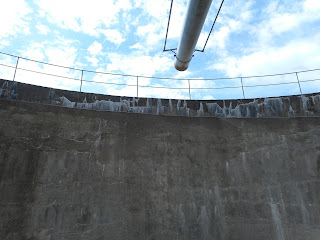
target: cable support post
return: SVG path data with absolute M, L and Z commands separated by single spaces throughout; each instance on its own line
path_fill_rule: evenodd
M 18 67 L 18 65 L 20 57 L 17 57 L 17 60 L 14 74 L 13 79 L 13 83 L 15 80 L 16 74 Z
M 301 96 L 302 94 L 302 92 L 300 83 L 298 75 L 298 72 L 296 72 L 297 81 L 299 86 L 300 92 Z
M 81 70 L 81 81 L 80 88 L 80 92 L 82 92 L 82 88 L 83 76 L 83 70 Z
M 245 99 L 245 95 L 244 91 L 243 80 L 241 76 L 240 80 L 241 78 L 241 84 L 243 96 L 243 99 Z
M 136 83 L 137 91 L 137 99 L 138 97 L 138 91 L 139 85 L 138 81 L 139 77 L 137 76 L 136 75 L 137 85 Z
M 189 91 L 189 98 L 191 101 L 191 90 L 190 83 L 190 79 L 188 79 Z

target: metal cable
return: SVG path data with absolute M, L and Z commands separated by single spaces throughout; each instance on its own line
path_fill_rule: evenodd
M 213 88 L 215 87 L 209 88 L 189 88 L 192 89 L 205 90 L 209 89 L 207 90 L 220 89 L 229 89 L 236 88 L 240 88 L 243 86 L 231 86 L 229 87 L 217 87 Z
M 217 13 L 214 21 L 209 33 L 203 48 L 201 51 L 202 52 L 204 52 L 206 46 L 212 31 L 218 17 L 221 9 L 224 2 L 224 0 L 222 0 L 221 4 L 220 5 L 219 9 Z
M 197 78 L 175 78 L 163 77 L 143 76 L 136 75 L 122 74 L 113 73 L 94 71 L 74 68 L 43 62 L 18 56 L 1 52 L 0 53 L 1 54 L 22 59 L 39 63 L 67 69 L 79 71 L 84 71 L 84 72 L 101 74 L 118 76 L 129 77 L 135 77 L 151 79 L 168 80 L 182 80 L 189 81 L 187 80 L 198 81 L 208 81 L 227 80 L 240 79 L 241 77 L 220 78 L 203 78 L 205 79 Z M 268 77 L 286 75 L 300 73 L 316 71 L 320 71 L 320 68 L 315 68 L 317 69 L 312 69 L 299 71 L 283 73 L 273 74 L 262 75 L 252 76 L 245 76 L 241 78 L 253 78 Z
M 190 88 L 184 88 L 180 87 L 182 88 L 176 87 L 172 87 L 158 86 L 152 86 L 142 85 L 140 86 L 139 84 L 139 89 L 140 87 L 145 88 L 158 88 L 162 89 L 160 88 L 165 89 L 175 89 L 186 90 Z
M 297 82 L 288 82 L 284 83 L 280 83 L 268 84 L 255 85 L 251 85 L 245 86 L 245 85 L 242 87 L 256 87 L 269 86 L 282 85 L 293 84 L 297 84 Z
M 300 82 L 308 82 L 319 81 L 320 79 L 314 79 L 310 80 L 300 80 Z
M 172 10 L 173 0 L 171 0 L 171 2 L 169 14 L 167 27 L 165 40 L 164 47 L 163 51 L 166 51 L 166 46 L 167 38 L 169 27 L 171 15 Z
M 282 85 L 295 84 L 298 82 L 284 82 L 280 83 L 263 84 L 255 85 L 250 85 L 222 87 L 195 88 L 191 88 L 189 89 L 200 90 L 205 90 L 224 89 L 228 89 L 246 87 L 262 87 L 271 86 Z M 12 66 L 0 63 L 0 66 L 3 66 L 11 68 L 15 68 L 21 70 L 39 74 L 45 75 L 62 78 L 71 80 L 76 81 L 81 81 L 81 80 L 74 78 L 59 75 L 41 72 L 22 68 L 17 68 L 14 66 Z M 94 83 L 99 83 L 104 84 L 111 85 L 124 86 L 135 87 L 138 85 L 119 83 L 114 83 L 110 82 L 110 83 L 98 81 L 94 81 L 86 80 L 82 79 L 83 82 Z M 139 87 L 146 88 L 154 88 L 171 89 L 175 89 L 186 90 L 190 88 L 185 87 L 169 87 L 161 86 L 143 85 L 139 85 Z M 320 81 L 320 79 L 311 79 L 307 80 L 300 80 L 300 82 L 307 82 Z M 304 71 L 300 71 L 302 72 L 311 71 L 316 71 L 314 70 L 308 70 Z M 192 80 L 194 79 L 190 79 L 188 80 Z M 196 79 L 199 80 L 201 79 Z M 205 79 L 208 80 L 210 79 Z
M 57 75 L 53 74 L 45 73 L 37 71 L 27 69 L 21 68 L 17 68 L 15 69 L 26 71 L 35 73 L 40 74 L 51 76 L 62 78 L 73 80 L 79 81 L 79 79 L 72 78 L 64 76 Z M 15 67 L 3 64 L 0 64 L 2 66 L 8 67 L 11 68 L 15 68 Z

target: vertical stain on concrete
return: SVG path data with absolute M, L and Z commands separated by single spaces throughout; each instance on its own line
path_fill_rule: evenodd
M 172 101 L 173 100 L 169 99 L 169 107 L 171 114 L 173 112 L 173 108 Z
M 241 154 L 242 163 L 243 169 L 246 174 L 248 174 L 247 164 L 246 159 L 246 153 L 244 152 L 239 153 Z
M 305 203 L 303 193 L 302 195 L 301 190 L 297 184 L 296 186 L 296 190 L 300 203 L 300 208 L 302 219 L 303 224 L 308 225 L 309 221 L 309 213 L 306 207 L 306 204 Z
M 294 117 L 295 115 L 295 113 L 291 105 L 289 106 L 288 117 Z
M 222 108 L 217 104 L 219 103 L 206 103 L 208 109 L 208 113 L 213 116 L 222 116 Z
M 299 97 L 301 101 L 302 105 L 302 110 L 306 113 L 307 117 L 309 115 L 308 106 L 309 102 L 309 98 L 303 95 Z
M 4 81 L 1 88 L 0 89 L 0 97 L 9 98 L 10 98 L 10 94 L 7 94 L 11 92 L 7 89 L 9 88 L 8 81 Z
M 16 99 L 18 95 L 18 93 L 17 82 L 12 82 L 11 87 L 11 99 Z
M 187 106 L 187 102 L 185 99 L 183 102 L 183 106 L 181 106 L 181 100 L 178 100 L 177 105 L 177 110 L 180 116 L 187 116 L 187 118 L 190 114 L 190 110 Z
M 281 98 L 266 98 L 263 105 L 265 109 L 266 117 L 280 117 L 282 116 L 283 108 L 283 102 Z
M 185 215 L 183 211 L 183 207 L 181 203 L 179 206 L 179 217 L 180 227 L 180 231 L 184 233 L 187 233 L 188 229 L 186 224 L 186 220 Z
M 48 96 L 48 100 L 51 104 L 54 103 L 55 91 L 53 88 L 50 88 Z
M 161 99 L 158 99 L 157 102 L 157 115 L 162 114 L 166 113 L 165 112 L 165 106 L 162 106 L 162 104 Z
M 278 206 L 278 203 L 276 203 L 272 195 L 271 190 L 268 186 L 268 188 L 269 204 L 270 205 L 272 220 L 274 232 L 274 239 L 277 240 L 285 240 L 285 236 L 282 224 L 281 214 L 280 214 Z
M 224 240 L 226 236 L 226 230 L 225 213 L 222 199 L 221 199 L 219 187 L 216 185 L 214 188 L 214 198 L 215 202 L 214 209 L 214 217 L 215 225 L 214 238 L 212 239 L 217 239 Z
M 200 223 L 202 239 L 207 240 L 211 240 L 210 233 L 209 235 L 210 224 L 211 226 L 210 220 L 207 213 L 206 206 L 202 206 L 201 208 L 200 219 L 199 218 Z
M 204 103 L 200 102 L 200 107 L 198 111 L 197 109 L 197 115 L 198 117 L 203 116 L 204 116 L 204 113 L 203 104 Z
M 275 230 L 275 240 L 285 240 L 284 234 L 282 226 L 281 218 L 280 213 L 278 207 L 278 205 L 274 203 L 270 203 L 271 210 L 273 223 Z

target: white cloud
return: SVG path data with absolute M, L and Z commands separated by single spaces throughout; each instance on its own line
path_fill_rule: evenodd
M 16 35 L 19 33 L 29 34 L 29 24 L 27 16 L 32 12 L 32 11 L 24 0 L 9 0 L 11 1 L 6 1 L 1 4 L 0 25 L 0 39 L 5 38 L 11 35 Z
M 97 67 L 97 65 L 99 61 L 97 58 L 93 57 L 86 57 L 87 61 L 89 61 L 92 65 L 93 67 Z
M 154 50 L 155 48 L 158 50 L 162 49 L 165 37 L 167 25 L 168 16 L 170 7 L 170 0 L 169 2 L 165 0 L 155 1 L 137 0 L 139 1 L 135 1 L 136 7 L 141 7 L 144 14 L 142 18 L 145 19 L 142 24 L 139 25 L 136 31 L 136 33 L 140 38 L 147 51 Z M 186 0 L 178 0 L 174 1 L 172 11 L 168 35 L 168 48 L 173 48 L 177 47 L 177 41 L 182 29 L 184 15 L 186 8 Z
M 314 23 L 320 20 L 320 16 L 317 10 L 320 4 L 314 4 L 311 0 L 291 2 L 290 8 L 279 4 L 279 1 L 273 1 L 261 12 L 260 21 L 256 18 L 254 22 L 247 22 L 245 21 L 240 24 L 235 24 L 233 30 L 230 24 L 231 19 L 225 24 L 216 30 L 213 39 L 210 43 L 212 48 L 220 57 L 209 64 L 209 69 L 218 70 L 228 76 L 233 77 L 259 75 L 271 74 L 287 72 L 292 72 L 307 69 L 318 68 L 320 60 L 320 48 L 318 42 L 320 36 L 318 31 L 312 28 L 306 32 L 303 24 Z M 258 78 L 247 79 L 245 83 L 256 84 L 266 84 L 292 81 L 296 81 L 296 76 L 287 75 L 282 77 Z M 240 38 L 245 41 L 242 43 L 232 37 L 235 32 L 246 34 L 250 33 L 249 38 Z M 286 37 L 286 33 L 291 33 L 290 38 Z
M 150 24 L 142 26 L 139 26 L 137 29 L 137 35 L 142 38 L 145 38 L 145 42 L 146 50 L 148 47 L 152 47 L 157 44 L 161 42 L 164 38 L 164 36 L 160 34 L 159 33 L 159 24 L 158 26 L 153 24 L 154 23 L 150 23 Z
M 305 1 L 295 1 L 291 3 L 292 7 L 291 9 L 285 8 L 280 5 L 280 6 L 275 2 L 271 2 L 263 13 L 266 16 L 265 19 L 258 24 L 252 26 L 251 32 L 257 36 L 262 47 L 265 44 L 269 44 L 269 42 L 274 40 L 274 38 L 280 35 L 290 31 L 298 32 L 306 29 L 304 24 L 308 24 L 320 20 L 320 13 L 319 15 L 320 8 L 319 4 L 314 1 L 307 0 Z
M 132 9 L 132 5 L 130 0 L 119 0 L 115 2 L 117 3 L 116 4 L 117 8 L 125 10 L 128 10 Z
M 135 44 L 129 47 L 131 49 L 135 49 L 140 50 L 144 49 L 144 46 L 142 44 L 138 43 Z
M 58 67 L 20 59 L 18 67 L 24 69 L 50 74 L 67 77 L 67 78 L 63 78 L 36 73 L 19 69 L 17 71 L 16 81 L 24 82 L 42 86 L 59 88 L 73 90 L 79 90 L 79 81 L 75 81 L 68 78 L 79 79 L 80 71 L 76 71 L 65 68 Z M 75 42 L 65 39 L 40 43 L 32 43 L 24 50 L 19 51 L 22 56 L 27 58 L 67 67 L 75 67 L 77 55 L 77 50 L 72 46 Z
M 318 1 L 310 0 L 306 0 L 304 3 L 304 9 L 311 11 L 316 13 L 317 12 L 320 10 L 320 2 Z
M 102 49 L 102 45 L 96 41 L 94 41 L 88 48 L 89 53 L 93 55 L 96 55 L 100 53 Z
M 221 62 L 213 64 L 210 68 L 225 71 L 228 76 L 233 77 L 255 75 L 273 74 L 275 73 L 288 72 L 315 68 L 319 67 L 320 57 L 320 47 L 317 40 L 320 38 L 320 34 L 307 39 L 302 39 L 292 40 L 283 46 L 277 47 L 272 47 L 272 46 L 247 54 L 242 55 L 238 57 L 234 56 L 230 56 L 222 60 Z
M 299 70 L 319 67 L 320 57 L 319 41 L 320 1 L 310 0 L 272 0 L 265 2 L 251 0 L 247 1 L 243 0 L 226 1 L 208 43 L 205 53 L 198 53 L 201 57 L 193 59 L 187 72 L 177 72 L 173 69 L 173 53 L 161 54 L 166 31 L 170 2 L 166 0 L 153 1 L 145 0 L 109 0 L 103 1 L 93 0 L 89 2 L 72 0 L 64 1 L 39 0 L 36 4 L 40 7 L 31 10 L 26 1 L 20 0 L 12 0 L 2 6 L 3 13 L 0 17 L 0 48 L 12 53 L 17 52 L 23 56 L 56 64 L 84 68 L 85 66 L 100 67 L 100 71 L 117 72 L 134 75 L 155 76 L 173 76 L 177 78 L 187 78 L 231 76 L 265 74 Z M 174 0 L 168 37 L 167 48 L 177 47 L 182 27 L 187 0 Z M 77 86 L 77 82 L 51 77 L 18 72 L 18 78 L 26 77 L 33 83 L 50 85 L 69 89 Z M 139 96 L 179 97 L 188 98 L 188 91 L 140 88 Z M 21 62 L 21 66 L 31 67 L 37 70 L 79 79 L 79 72 L 34 64 Z M 214 0 L 196 48 L 202 48 L 220 3 Z M 141 78 L 138 84 L 147 85 L 163 85 L 171 87 L 188 87 L 187 81 L 177 81 L 153 80 Z M 107 86 L 108 93 L 123 95 L 136 95 L 136 87 Z M 84 77 L 104 80 L 136 84 L 136 79 L 102 75 L 97 78 L 88 74 Z M 200 81 L 191 81 L 191 87 L 212 87 L 215 83 Z M 199 90 L 192 93 L 194 97 L 200 98 L 204 95 L 211 98 L 212 92 Z M 32 40 L 35 44 L 31 44 L 29 38 L 11 38 L 28 32 L 35 31 Z M 58 36 L 71 36 L 78 42 L 62 39 Z M 30 28 L 30 20 L 36 23 L 34 27 Z M 112 43 L 105 48 L 105 41 Z M 205 66 L 209 66 L 209 71 L 205 71 Z M 72 35 L 66 30 L 73 30 Z M 50 30 L 47 26 L 54 26 Z M 277 82 L 276 78 L 270 82 Z M 32 11 L 38 14 L 33 16 Z M 106 50 L 113 51 L 107 54 Z M 196 70 L 193 66 L 199 66 Z
M 47 33 L 50 32 L 50 29 L 46 26 L 42 24 L 38 24 L 36 27 L 41 34 L 45 35 L 49 34 Z
M 7 65 L 12 67 L 8 67 L 0 65 L 0 79 L 12 80 L 14 75 L 15 67 L 17 60 L 16 58 L 5 55 L 0 55 L 0 64 L 2 64 Z
M 20 51 L 21 55 L 22 56 L 33 60 L 42 61 L 44 60 L 45 56 L 44 51 L 43 53 L 44 48 L 44 44 L 35 43 L 31 43 L 26 50 Z
M 184 71 L 179 71 L 175 74 L 174 78 L 182 78 L 184 79 L 189 77 L 191 78 L 193 74 L 194 73 L 188 70 Z
M 249 28 L 251 21 L 253 17 L 253 0 L 244 2 L 240 1 L 230 2 L 231 6 L 226 3 L 224 4 L 212 33 L 207 44 L 206 49 L 208 51 L 213 51 L 218 54 L 224 54 L 226 49 L 231 45 L 227 43 L 235 41 L 232 39 L 230 39 L 232 34 L 241 32 L 245 31 Z M 204 45 L 209 32 L 202 32 L 199 39 L 197 46 L 198 48 L 202 48 Z M 216 12 L 211 10 L 206 21 L 210 22 L 210 26 L 213 23 Z
M 45 51 L 45 52 L 49 60 L 49 62 L 53 63 L 57 63 L 60 65 L 69 67 L 73 67 L 74 65 L 75 59 L 77 52 L 77 50 L 73 47 L 64 47 L 63 49 L 59 49 L 55 47 L 53 47 L 46 50 Z
M 107 0 L 103 1 L 97 0 L 86 1 L 70 0 L 67 1 L 63 0 L 57 0 L 53 1 L 49 0 L 39 0 L 38 4 L 42 12 L 44 12 L 50 22 L 58 24 L 60 27 L 76 31 L 80 31 L 91 35 L 98 36 L 99 32 L 98 29 L 102 27 L 108 27 L 117 22 L 117 18 L 118 14 L 121 10 L 128 10 L 131 8 L 131 4 L 126 0 L 121 0 L 117 1 Z
M 107 29 L 105 30 L 101 30 L 101 31 L 105 36 L 107 40 L 113 43 L 118 46 L 122 44 L 121 43 L 125 41 L 125 39 L 119 31 L 115 29 Z
M 0 43 L 0 48 L 9 46 L 10 44 L 11 43 L 7 40 L 1 40 Z
M 158 76 L 167 72 L 173 67 L 173 63 L 172 59 L 166 56 L 157 55 L 153 56 L 146 56 L 138 53 L 133 53 L 130 55 L 125 55 L 114 53 L 108 54 L 108 58 L 111 63 L 107 65 L 105 72 L 119 72 L 132 75 L 154 76 Z M 139 96 L 142 97 L 176 98 L 189 99 L 188 85 L 187 81 L 172 80 L 166 79 L 161 80 L 139 77 Z M 129 84 L 134 86 L 119 87 L 111 85 L 107 85 L 108 94 L 117 95 L 121 95 L 136 96 L 136 77 L 126 77 L 104 76 L 104 80 L 107 80 L 108 82 L 123 83 Z M 152 88 L 143 87 L 140 86 L 164 86 L 172 88 L 186 88 L 184 89 Z M 189 76 L 193 73 L 187 72 L 183 73 L 177 73 L 181 76 Z M 201 83 L 195 83 L 195 87 Z M 99 80 L 103 80 L 101 76 Z
M 138 75 L 151 76 L 157 73 L 161 73 L 169 70 L 172 64 L 172 60 L 167 57 L 155 56 L 133 55 L 129 55 L 114 53 L 109 53 L 108 58 L 111 63 L 107 65 L 107 71 L 120 71 L 127 74 Z

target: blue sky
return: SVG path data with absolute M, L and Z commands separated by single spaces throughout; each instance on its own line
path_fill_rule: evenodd
M 171 0 L 148 1 L 144 0 L 93 0 L 89 1 L 73 0 L 41 0 L 35 1 L 11 0 L 1 2 L 0 27 L 0 51 L 40 61 L 71 67 L 95 71 L 147 76 L 178 78 L 213 78 L 246 76 L 270 74 L 320 68 L 320 1 L 314 0 L 267 0 L 263 1 L 243 0 L 226 0 L 204 53 L 196 53 L 187 71 L 178 73 L 173 66 L 174 55 L 169 52 L 162 52 Z M 75 81 L 18 70 L 15 80 L 40 85 L 73 90 L 79 90 L 79 82 Z M 184 0 L 174 0 L 171 22 L 169 30 L 167 48 L 177 48 L 187 2 Z M 299 94 L 298 84 L 289 84 L 269 87 L 245 87 L 246 98 Z M 136 96 L 136 87 L 99 84 L 94 83 L 83 83 L 83 91 L 125 96 Z M 192 99 L 219 99 L 242 98 L 242 88 L 233 89 L 191 90 Z M 81 77 L 81 72 L 20 60 L 19 67 L 78 79 Z M 139 87 L 139 97 L 182 98 L 189 98 L 189 91 Z M 136 85 L 136 78 L 84 73 L 83 80 Z M 297 81 L 295 74 L 283 76 L 243 79 L 244 85 L 268 84 Z M 199 80 L 190 82 L 192 88 L 216 88 L 230 86 L 240 86 L 240 79 L 230 80 L 208 81 Z M 146 85 L 188 88 L 188 81 L 168 80 L 161 80 L 146 78 L 139 78 L 139 85 Z M 221 1 L 214 0 L 198 43 L 198 48 L 202 48 Z M 320 81 L 301 83 L 302 91 L 306 93 L 320 91 Z M 14 69 L 0 66 L 0 78 L 12 79 Z M 320 71 L 299 74 L 300 80 L 320 79 Z M 0 63 L 14 66 L 17 59 L 0 54 Z

